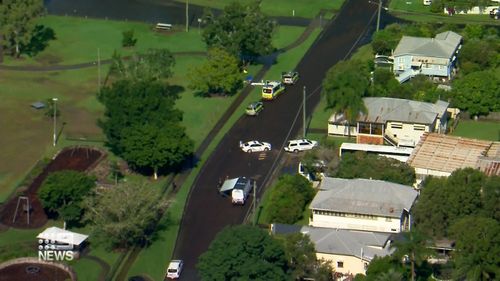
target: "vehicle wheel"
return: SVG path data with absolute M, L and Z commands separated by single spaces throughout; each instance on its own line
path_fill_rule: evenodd
M 266 152 L 270 150 L 267 148 L 264 149 L 265 153 Z
M 246 151 L 248 152 L 246 153 L 252 153 L 252 150 L 250 149 Z
M 296 149 L 292 152 L 297 153 L 300 151 L 297 149 Z

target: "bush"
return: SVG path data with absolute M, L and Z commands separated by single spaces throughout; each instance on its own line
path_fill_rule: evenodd
M 134 38 L 134 30 L 127 30 L 129 31 L 125 31 L 121 34 L 123 35 L 122 40 L 122 46 L 125 47 L 132 47 L 136 45 L 138 39 Z

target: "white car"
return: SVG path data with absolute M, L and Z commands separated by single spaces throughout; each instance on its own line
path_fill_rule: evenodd
M 240 147 L 242 150 L 243 151 L 249 153 L 256 152 L 267 151 L 271 150 L 271 144 L 266 142 L 254 141 L 250 141 L 243 143 L 244 142 L 240 142 Z
M 169 265 L 167 271 L 167 273 L 166 277 L 170 279 L 177 279 L 179 278 L 182 271 L 183 265 L 183 261 L 181 260 L 172 260 Z
M 287 142 L 284 148 L 284 150 L 288 152 L 292 152 L 296 153 L 300 151 L 310 150 L 314 148 L 318 145 L 318 142 L 313 140 L 304 139 L 300 139 L 298 140 L 291 140 Z

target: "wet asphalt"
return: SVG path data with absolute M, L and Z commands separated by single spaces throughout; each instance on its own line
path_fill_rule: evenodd
M 302 125 L 302 99 L 304 85 L 307 93 L 306 112 L 310 113 L 319 101 L 322 81 L 327 70 L 337 62 L 348 57 L 359 46 L 368 42 L 375 28 L 376 14 L 376 6 L 365 0 L 349 0 L 335 19 L 328 23 L 320 37 L 313 45 L 300 62 L 296 69 L 300 72 L 301 78 L 297 84 L 287 88 L 286 92 L 273 101 L 264 103 L 265 108 L 258 117 L 242 116 L 224 137 L 200 171 L 191 190 L 185 209 L 174 253 L 174 258 L 185 260 L 185 267 L 180 280 L 199 280 L 195 266 L 199 257 L 207 248 L 217 233 L 226 226 L 241 224 L 247 215 L 253 199 L 251 197 L 245 206 L 232 206 L 230 200 L 217 194 L 217 186 L 219 179 L 238 177 L 243 176 L 255 179 L 258 185 L 257 198 L 263 193 L 263 189 L 275 177 L 274 170 L 292 172 L 301 154 L 291 156 L 284 153 L 283 148 L 285 141 L 300 136 Z M 269 142 L 274 146 L 270 152 L 249 154 L 241 151 L 237 145 L 241 141 L 257 140 Z M 280 168 L 281 161 L 286 163 L 286 168 Z

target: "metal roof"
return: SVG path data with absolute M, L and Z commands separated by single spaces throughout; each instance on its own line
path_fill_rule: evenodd
M 418 193 L 412 187 L 394 183 L 379 180 L 357 179 L 346 179 L 325 177 L 319 186 L 319 190 L 310 205 L 310 209 L 322 210 L 347 213 L 371 215 L 398 218 L 400 218 L 404 209 L 409 211 L 417 197 Z
M 41 232 L 36 238 L 53 241 L 60 243 L 68 244 L 73 245 L 79 245 L 85 241 L 88 237 L 88 236 L 56 227 L 50 227 Z
M 394 52 L 394 57 L 405 55 L 414 55 L 451 59 L 462 40 L 462 36 L 452 31 L 446 31 L 438 34 L 433 38 L 428 38 L 407 36 L 403 36 Z

